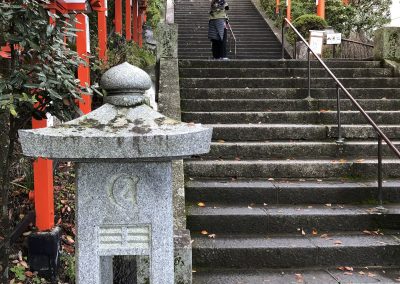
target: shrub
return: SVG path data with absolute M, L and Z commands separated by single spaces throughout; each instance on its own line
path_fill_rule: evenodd
M 306 14 L 295 19 L 292 23 L 294 26 L 299 32 L 306 40 L 309 38 L 309 30 L 322 30 L 326 28 L 328 26 L 326 21 L 320 17 L 316 15 L 312 14 Z M 288 41 L 292 44 L 294 43 L 297 36 L 291 29 L 287 34 Z

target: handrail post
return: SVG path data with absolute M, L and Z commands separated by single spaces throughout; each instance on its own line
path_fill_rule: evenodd
M 378 134 L 378 195 L 380 207 L 383 207 L 383 197 L 382 174 L 382 138 L 380 134 Z
M 310 51 L 307 47 L 307 52 L 308 68 L 308 98 L 311 98 L 311 66 L 310 55 Z
M 341 110 L 340 93 L 340 89 L 338 85 L 336 83 L 336 87 L 337 103 L 337 112 L 338 130 L 338 138 L 336 142 L 339 144 L 341 144 L 345 141 L 344 140 L 342 137 L 341 117 Z
M 295 39 L 294 46 L 293 58 L 296 59 L 297 59 L 297 41 L 298 37 L 296 35 Z
M 282 55 L 282 59 L 284 59 L 284 39 L 285 35 L 284 34 L 284 30 L 285 20 L 283 20 L 282 25 L 281 33 L 282 37 L 282 50 L 281 48 Z

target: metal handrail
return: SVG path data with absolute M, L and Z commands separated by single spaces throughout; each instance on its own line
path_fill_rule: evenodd
M 349 39 L 343 38 L 340 40 L 344 41 L 354 43 L 365 46 L 372 47 L 373 49 L 374 45 L 362 42 Z
M 229 21 L 225 22 L 227 23 L 228 30 L 230 31 L 234 42 L 234 57 L 236 60 L 237 52 L 237 41 L 232 29 L 231 25 L 230 25 Z
M 307 48 L 308 70 L 308 95 L 310 98 L 311 80 L 311 72 L 310 51 L 324 68 L 328 73 L 332 79 L 336 82 L 337 104 L 338 135 L 337 143 L 343 143 L 344 141 L 342 137 L 341 124 L 340 101 L 340 89 L 343 91 L 353 104 L 366 119 L 370 125 L 374 128 L 378 136 L 378 190 L 379 194 L 380 210 L 382 207 L 383 200 L 382 189 L 382 140 L 384 140 L 391 150 L 395 153 L 398 158 L 400 158 L 400 152 L 383 132 L 348 91 L 328 67 L 316 53 L 312 50 L 310 46 L 307 42 L 299 32 L 290 22 L 287 18 L 284 18 L 282 25 L 282 59 L 284 59 L 285 52 L 284 47 L 284 28 L 286 23 L 296 34 L 303 41 Z

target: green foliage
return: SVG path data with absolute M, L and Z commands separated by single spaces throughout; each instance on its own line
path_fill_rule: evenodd
M 76 31 L 71 22 L 68 15 L 62 16 L 53 15 L 44 9 L 42 0 L 17 0 L 10 2 L 0 2 L 0 33 L 4 42 L 10 43 L 11 49 L 10 69 L 2 71 L 3 75 L 0 79 L 0 107 L 9 110 L 12 115 L 29 118 L 32 114 L 37 119 L 44 118 L 45 112 L 49 112 L 62 119 L 70 119 L 75 111 L 74 99 L 79 99 L 81 90 L 75 76 L 75 72 L 79 64 L 83 62 L 76 52 L 72 51 L 64 42 L 64 36 L 73 36 Z M 55 26 L 49 24 L 49 16 L 58 22 Z M 37 108 L 32 107 L 35 103 L 39 104 Z M 89 86 L 86 91 L 91 92 Z
M 390 7 L 392 3 L 392 0 L 351 0 L 350 4 L 354 7 L 355 13 L 354 17 L 351 18 L 351 23 L 354 31 L 358 33 L 367 38 L 371 38 L 375 29 L 381 27 L 386 24 L 390 22 Z
M 326 0 L 325 6 L 326 10 L 325 12 L 327 25 L 331 26 L 337 31 L 342 33 L 347 36 L 352 32 L 363 33 L 368 36 L 371 36 L 373 30 L 389 22 L 390 22 L 390 6 L 391 0 L 355 0 L 351 1 L 350 5 L 344 5 L 341 0 Z M 305 0 L 292 0 L 292 12 L 291 10 L 292 19 L 296 19 L 303 15 L 316 13 L 316 8 L 315 1 Z M 280 14 L 276 15 L 275 10 L 276 0 L 260 0 L 262 6 L 270 18 L 275 20 L 276 26 L 280 27 L 283 19 L 286 15 L 286 8 L 284 2 L 281 5 Z
M 322 30 L 326 28 L 327 24 L 325 20 L 318 16 L 314 14 L 306 14 L 304 15 L 299 17 L 292 22 L 294 26 L 305 39 L 308 40 L 309 36 L 309 30 Z M 290 30 L 287 35 L 288 39 L 291 43 L 294 43 L 296 37 L 295 33 L 291 30 Z
M 61 255 L 60 259 L 63 270 L 63 272 L 68 279 L 69 281 L 69 283 L 75 283 L 75 276 L 76 278 L 75 269 L 75 260 L 74 256 L 67 254 L 61 254 Z
M 124 37 L 117 34 L 113 34 L 109 39 L 108 45 L 109 49 L 107 54 L 108 58 L 108 63 L 109 67 L 111 67 L 122 63 L 126 61 L 131 64 L 143 68 L 155 64 L 155 55 L 150 51 L 145 48 L 140 48 L 135 42 L 131 41 L 127 42 Z
M 24 281 L 26 279 L 25 272 L 25 267 L 23 267 L 23 266 L 19 264 L 15 266 L 11 268 L 10 267 L 10 271 L 14 273 L 16 278 L 21 281 Z
M 163 8 L 164 4 L 164 1 L 162 0 L 150 0 L 148 1 L 147 16 L 147 21 L 152 28 L 155 29 L 160 21 L 161 19 L 161 12 Z
M 342 0 L 331 0 L 327 2 L 325 14 L 326 14 L 326 20 L 329 26 L 333 27 L 337 31 L 342 33 L 346 38 L 352 29 L 353 25 L 352 24 L 352 20 L 355 14 L 355 10 L 353 6 L 349 5 L 343 5 Z

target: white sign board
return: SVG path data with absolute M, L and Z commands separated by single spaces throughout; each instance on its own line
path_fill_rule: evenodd
M 327 39 L 326 44 L 341 44 L 341 33 L 328 33 L 327 35 Z
M 311 48 L 311 50 L 315 52 L 316 54 L 321 55 L 322 53 L 323 40 L 324 36 L 324 31 L 315 31 L 311 30 L 310 33 L 310 37 L 309 44 Z

